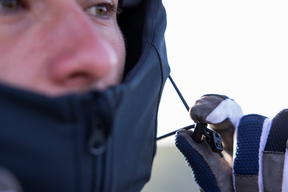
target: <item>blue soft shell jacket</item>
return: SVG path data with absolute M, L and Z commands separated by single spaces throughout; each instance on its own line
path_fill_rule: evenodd
M 145 0 L 138 7 L 130 8 L 123 8 L 123 12 L 119 17 L 119 24 L 126 40 L 127 50 L 125 77 L 122 83 L 103 92 L 90 92 L 84 95 L 68 95 L 56 98 L 52 98 L 3 85 L 0 85 L 0 166 L 5 167 L 14 173 L 19 180 L 25 192 L 135 192 L 140 191 L 150 177 L 152 164 L 156 149 L 157 113 L 163 86 L 170 71 L 167 60 L 164 36 L 166 25 L 166 15 L 161 0 Z

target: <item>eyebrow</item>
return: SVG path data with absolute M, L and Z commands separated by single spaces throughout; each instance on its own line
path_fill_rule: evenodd
M 115 5 L 119 3 L 119 0 L 75 0 L 78 1 L 81 5 L 85 5 L 86 3 L 93 2 L 97 3 L 97 2 L 101 3 L 105 3 L 106 2 L 111 1 L 112 4 L 116 4 Z

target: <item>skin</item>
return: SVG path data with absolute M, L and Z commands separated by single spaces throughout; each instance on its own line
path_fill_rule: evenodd
M 121 82 L 125 61 L 125 50 L 124 41 L 117 22 L 117 13 L 108 7 L 112 6 L 117 8 L 118 0 L 29 0 L 15 1 L 24 3 L 21 8 L 17 8 L 17 11 L 7 11 L 0 0 L 0 82 L 19 88 L 53 97 L 65 94 L 74 93 L 82 93 L 92 89 L 100 90 L 104 90 Z M 98 8 L 98 12 L 93 11 L 94 8 Z

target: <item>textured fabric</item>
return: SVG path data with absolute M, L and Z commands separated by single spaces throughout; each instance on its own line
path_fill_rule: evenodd
M 272 122 L 271 129 L 268 136 L 267 142 L 265 147 L 265 151 L 263 153 L 263 182 L 265 191 L 286 191 L 282 189 L 282 185 L 285 186 L 284 182 L 288 182 L 283 179 L 283 178 L 286 173 L 282 171 L 286 169 L 284 167 L 285 157 L 286 147 L 288 136 L 288 110 L 284 109 L 276 115 Z M 265 160 L 264 158 L 265 155 Z
M 268 191 L 266 192 L 288 191 L 288 186 L 287 182 L 288 174 L 288 158 L 287 154 L 288 136 L 288 110 L 286 109 L 278 114 L 272 121 L 264 116 L 258 115 L 257 114 L 247 115 L 241 118 L 235 133 L 233 175 L 233 183 L 235 191 L 240 192 Z M 208 111 L 210 114 L 206 117 L 211 121 L 222 121 L 220 125 L 231 124 L 227 119 L 223 121 L 225 115 L 224 113 L 230 114 L 229 107 L 224 107 L 233 105 L 230 101 L 228 102 L 221 97 L 217 97 L 216 101 L 211 102 L 206 98 L 204 102 L 201 99 L 196 102 L 196 108 L 200 108 L 199 112 L 195 109 L 190 110 L 190 115 L 195 118 L 203 119 Z M 210 154 L 201 151 L 210 151 L 207 149 L 201 148 L 191 143 L 189 139 L 185 138 L 186 140 L 193 149 L 193 151 L 187 147 L 181 151 L 192 163 L 194 161 L 197 170 L 196 160 L 192 158 L 197 158 L 195 152 L 204 160 L 212 173 L 220 191 L 222 191 L 217 180 L 217 175 L 210 164 L 211 160 L 207 162 L 207 158 Z M 199 117 L 201 111 L 205 111 L 207 109 L 203 117 Z M 215 107 L 215 102 L 219 105 L 211 112 L 211 108 Z M 210 126 L 213 128 L 219 125 L 217 124 Z M 216 131 L 221 134 L 221 130 Z M 195 114 L 191 114 L 194 110 Z M 214 97 L 216 95 L 210 95 Z M 218 102 L 222 99 L 222 102 Z M 236 112 L 231 112 L 232 114 Z
M 214 191 L 219 189 L 222 192 L 229 192 L 233 191 L 232 178 L 232 170 L 228 163 L 217 153 L 212 152 L 210 147 L 207 142 L 199 143 L 194 142 L 192 138 L 193 131 L 181 130 L 176 134 L 176 145 L 185 157 L 191 167 L 193 171 L 194 177 L 199 185 L 201 186 L 200 188 L 204 191 Z M 215 181 L 217 186 L 215 189 Z
M 283 152 L 270 152 L 264 151 L 263 154 L 263 188 L 265 192 L 281 192 L 282 190 L 283 173 L 284 165 L 285 153 Z
M 258 115 L 250 115 L 248 116 L 244 116 L 241 120 L 238 127 L 237 132 L 237 146 L 235 154 L 234 165 L 233 169 L 235 174 L 244 175 L 257 175 L 259 170 L 259 149 L 260 141 L 262 130 L 263 123 L 266 117 Z
M 204 191 L 208 192 L 211 191 L 220 192 L 220 190 L 217 185 L 215 179 L 210 170 L 209 167 L 202 157 L 194 150 L 184 138 L 178 135 L 176 135 L 176 145 L 177 147 L 185 157 L 186 160 L 191 168 L 192 168 L 194 176 L 196 182 L 199 186 L 200 191 Z
M 258 172 L 262 172 L 258 161 L 262 158 L 262 152 L 259 151 L 261 140 L 263 138 L 262 135 L 263 125 L 266 129 L 270 122 L 266 117 L 259 115 L 247 115 L 242 118 L 236 130 L 236 136 L 234 160 L 233 170 L 234 176 L 233 175 L 234 181 L 234 187 L 236 191 L 259 191 L 263 187 L 260 185 L 259 187 L 259 180 L 261 184 L 262 179 Z
M 257 115 L 247 115 L 242 118 L 237 129 L 237 143 L 233 170 L 235 174 L 234 177 L 234 183 L 236 191 L 240 190 L 245 191 L 252 189 L 255 191 L 282 191 L 282 186 L 284 182 L 283 178 L 284 160 L 285 154 L 282 148 L 286 149 L 287 133 L 288 133 L 287 124 L 287 110 L 283 110 L 271 121 L 263 116 Z
M 235 182 L 235 186 L 236 192 L 257 192 L 259 191 L 258 182 L 258 175 L 251 175 L 253 176 L 248 175 L 244 175 L 234 174 Z
M 286 110 L 283 110 L 279 113 L 277 115 L 273 120 L 271 131 L 270 130 L 269 136 L 265 149 L 265 151 L 272 151 L 285 152 L 286 150 L 286 143 L 288 136 L 288 109 L 284 109 Z

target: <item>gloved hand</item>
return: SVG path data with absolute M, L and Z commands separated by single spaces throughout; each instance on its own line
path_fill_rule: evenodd
M 232 174 L 232 169 L 226 160 L 217 153 L 213 152 L 207 142 L 203 141 L 202 143 L 196 143 L 192 138 L 193 131 L 183 130 L 178 131 L 176 135 L 176 145 L 177 147 L 185 157 L 187 161 L 189 166 L 192 168 L 195 180 L 199 187 L 200 191 L 211 192 L 229 192 L 233 191 Z
M 192 139 L 193 131 L 180 130 L 176 136 L 176 145 L 185 157 L 193 171 L 194 177 L 201 191 L 214 191 L 229 192 L 233 191 L 232 172 L 232 168 L 227 161 L 217 153 L 212 152 L 211 148 L 205 140 L 201 143 L 197 143 Z M 225 148 L 232 157 L 233 145 L 233 134 L 236 126 L 243 113 L 239 105 L 234 101 L 225 96 L 212 94 L 210 95 L 204 95 L 201 99 L 196 101 L 195 105 L 190 110 L 190 117 L 196 122 L 211 124 L 209 125 L 222 136 L 224 150 Z
M 224 96 L 212 95 L 206 95 L 196 102 L 196 104 L 190 109 L 190 114 L 193 119 L 205 123 L 215 123 L 212 127 L 218 132 L 226 134 L 226 131 L 236 128 L 235 137 L 233 170 L 229 169 L 229 164 L 217 154 L 212 152 L 206 142 L 200 143 L 195 143 L 192 138 L 193 132 L 184 130 L 179 131 L 176 137 L 176 145 L 186 158 L 193 171 L 195 179 L 198 184 L 201 191 L 235 191 L 239 192 L 266 191 L 288 191 L 288 147 L 286 143 L 288 138 L 288 110 L 283 110 L 271 121 L 270 119 L 260 115 L 249 115 L 241 117 L 242 109 L 233 101 Z M 228 141 L 226 148 L 231 145 Z M 233 178 L 233 183 L 229 176 Z M 237 108 L 241 110 L 241 113 Z
M 237 143 L 237 147 L 235 149 L 233 169 L 234 187 L 237 192 L 263 191 L 272 192 L 281 192 L 288 191 L 288 152 L 287 148 L 288 130 L 288 109 L 285 109 L 276 115 L 272 121 L 268 118 L 264 116 L 253 114 L 244 116 L 241 120 L 236 130 L 236 138 L 235 143 Z
M 194 122 L 208 123 L 213 130 L 220 134 L 223 142 L 223 147 L 226 152 L 232 157 L 233 153 L 233 136 L 235 128 L 243 114 L 241 107 L 233 100 L 228 98 L 227 96 L 221 95 L 212 94 L 208 94 L 201 97 L 201 99 L 197 100 L 190 110 L 190 116 Z

